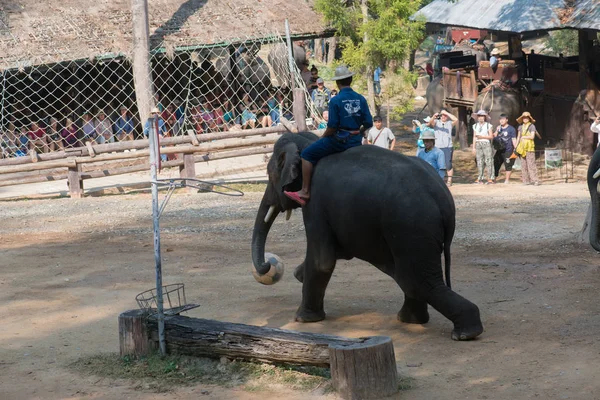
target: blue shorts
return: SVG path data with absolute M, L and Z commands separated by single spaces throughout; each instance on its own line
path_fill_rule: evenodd
M 443 148 L 439 149 L 442 150 L 445 156 L 446 170 L 447 171 L 449 171 L 453 169 L 452 163 L 453 157 L 453 150 L 452 146 L 447 148 Z
M 323 137 L 304 149 L 301 154 L 301 158 L 306 160 L 314 165 L 322 158 L 329 155 L 341 152 L 353 147 L 360 146 L 362 143 L 363 135 L 350 135 L 345 143 L 340 142 L 335 135 L 331 136 Z

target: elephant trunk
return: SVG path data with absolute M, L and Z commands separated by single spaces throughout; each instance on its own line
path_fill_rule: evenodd
M 258 282 L 266 285 L 270 285 L 276 283 L 281 279 L 284 270 L 283 263 L 279 257 L 273 254 L 265 253 L 265 246 L 267 237 L 270 229 L 277 216 L 281 211 L 279 205 L 269 205 L 266 199 L 266 192 L 261 202 L 255 221 L 252 239 L 252 247 L 253 275 Z
M 599 196 L 600 182 L 598 178 L 600 177 L 600 168 L 596 172 L 596 168 L 590 168 L 588 175 L 588 187 L 591 198 L 591 205 L 592 213 L 590 225 L 590 244 L 596 251 L 600 251 L 600 209 Z M 598 164 L 591 163 L 591 165 L 596 165 Z

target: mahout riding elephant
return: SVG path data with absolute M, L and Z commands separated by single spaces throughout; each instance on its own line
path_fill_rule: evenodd
M 588 168 L 587 179 L 588 188 L 591 199 L 591 220 L 589 221 L 589 240 L 591 245 L 596 251 L 600 251 L 600 204 L 599 200 L 600 182 L 600 151 L 596 150 L 592 157 Z
M 515 126 L 516 120 L 524 110 L 524 102 L 521 90 L 511 88 L 504 90 L 499 86 L 492 84 L 479 93 L 474 106 L 474 110 L 486 110 L 490 116 L 491 121 L 494 126 L 498 125 L 499 118 L 500 114 L 507 114 L 508 118 L 509 124 Z
M 282 43 L 277 43 L 269 53 L 267 58 L 269 63 L 272 67 L 276 77 L 280 85 L 285 88 L 289 87 L 293 89 L 294 85 L 290 83 L 289 58 L 288 47 Z M 298 69 L 301 70 L 303 65 L 306 61 L 306 53 L 304 47 L 294 44 L 293 47 L 293 55 L 295 63 Z
M 302 301 L 296 313 L 296 320 L 302 322 L 315 322 L 325 319 L 324 295 L 338 259 L 351 259 L 355 257 L 370 263 L 395 280 L 404 293 L 405 299 L 397 318 L 402 322 L 421 324 L 429 321 L 428 304 L 453 322 L 452 340 L 471 340 L 483 332 L 478 307 L 450 289 L 450 247 L 455 228 L 455 207 L 451 193 L 433 168 L 419 158 L 409 157 L 374 146 L 359 146 L 324 158 L 315 167 L 311 187 L 311 199 L 302 209 L 307 241 L 306 259 L 293 273 L 302 284 Z M 299 206 L 283 194 L 283 190 L 296 191 L 301 188 L 300 152 L 318 138 L 312 133 L 286 133 L 275 143 L 273 155 L 268 164 L 269 181 L 257 213 L 252 239 L 252 255 L 255 278 L 261 283 L 272 284 L 275 269 L 283 269 L 276 255 L 269 255 L 265 258 L 265 243 L 271 226 L 279 213 L 290 212 Z M 443 253 L 445 261 L 446 284 L 444 283 L 441 258 Z

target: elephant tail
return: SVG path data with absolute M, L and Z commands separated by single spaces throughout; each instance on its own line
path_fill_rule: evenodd
M 443 253 L 444 251 L 444 260 L 445 268 L 444 272 L 445 276 L 446 284 L 448 288 L 451 288 L 450 269 L 451 271 L 451 252 L 450 254 L 451 237 L 446 236 L 444 243 Z

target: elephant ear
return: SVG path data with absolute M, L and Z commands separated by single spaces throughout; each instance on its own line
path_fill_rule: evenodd
M 294 182 L 298 177 L 300 169 L 300 156 L 298 147 L 293 143 L 289 143 L 285 148 L 285 150 L 280 153 L 278 160 L 278 165 L 280 172 L 281 185 L 283 189 L 288 185 Z

